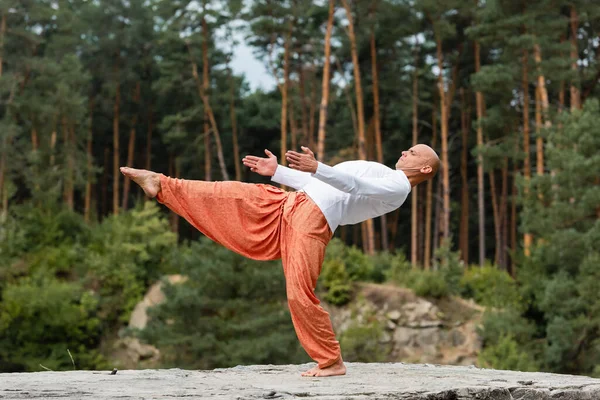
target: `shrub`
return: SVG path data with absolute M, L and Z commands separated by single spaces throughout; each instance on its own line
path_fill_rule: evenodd
M 483 368 L 491 368 L 503 370 L 526 371 L 534 372 L 540 370 L 532 356 L 526 352 L 524 348 L 520 347 L 514 338 L 509 335 L 503 335 L 498 342 L 499 343 L 487 347 L 479 354 L 478 361 Z
M 383 328 L 378 320 L 374 320 L 364 325 L 354 321 L 340 336 L 340 345 L 343 350 L 345 360 L 353 362 L 381 362 L 385 360 L 385 356 L 384 347 L 379 344 L 379 340 L 383 332 Z
M 519 311 L 523 306 L 523 300 L 519 293 L 516 283 L 508 273 L 489 264 L 482 267 L 475 266 L 465 271 L 460 281 L 460 289 L 462 297 L 472 298 L 480 305 L 497 308 L 513 308 Z

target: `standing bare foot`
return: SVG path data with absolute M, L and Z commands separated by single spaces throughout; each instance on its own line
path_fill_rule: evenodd
M 337 362 L 330 366 L 322 369 L 317 366 L 301 374 L 303 375 L 301 376 L 320 377 L 335 376 L 342 375 L 346 375 L 346 368 L 344 364 L 342 359 L 340 358 Z
M 141 169 L 137 169 L 126 167 L 121 167 L 120 169 L 123 174 L 124 175 L 132 180 L 140 186 L 148 197 L 153 198 L 157 195 L 161 188 L 160 185 L 160 178 L 159 174 L 152 171 L 145 170 Z

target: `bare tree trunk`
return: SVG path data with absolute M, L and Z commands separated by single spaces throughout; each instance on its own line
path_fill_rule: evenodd
M 108 146 L 105 146 L 104 151 L 104 168 L 102 180 L 102 186 L 101 190 L 102 200 L 101 210 L 103 216 L 107 215 L 109 211 L 108 206 L 109 201 L 108 196 L 108 172 L 110 169 L 110 150 Z
M 441 228 L 444 239 L 448 239 L 450 236 L 449 228 L 450 214 L 450 200 L 449 173 L 448 150 L 448 115 L 449 103 L 446 99 L 446 91 L 443 79 L 443 62 L 442 43 L 438 33 L 436 33 L 437 54 L 438 70 L 438 86 L 440 99 L 441 115 L 441 123 L 442 171 L 443 203 L 442 224 Z
M 529 89 L 528 66 L 528 51 L 524 49 L 523 60 L 522 82 L 523 100 L 523 150 L 525 155 L 523 168 L 526 184 L 524 191 L 525 196 L 527 196 L 529 191 L 528 186 L 531 175 L 530 162 L 530 148 L 529 144 L 530 140 L 529 131 L 530 133 L 529 120 Z M 529 257 L 532 240 L 532 235 L 525 231 L 524 238 L 524 253 L 526 257 Z
M 380 121 L 379 86 L 378 73 L 377 54 L 375 36 L 374 31 L 372 27 L 370 40 L 371 48 L 371 59 L 372 63 L 373 85 L 374 111 L 375 135 L 375 142 L 378 162 L 383 164 L 384 160 L 383 161 L 382 139 Z M 388 242 L 386 214 L 385 214 L 380 217 L 381 229 L 381 243 L 382 249 L 387 249 L 389 245 Z
M 570 18 L 571 40 L 571 68 L 575 74 L 578 72 L 578 67 L 577 63 L 579 58 L 578 53 L 577 34 L 579 25 L 578 16 L 576 11 L 575 6 L 571 5 L 570 10 Z M 574 81 L 571 81 L 570 90 L 570 104 L 571 110 L 580 109 L 581 107 L 581 98 L 579 89 Z
M 499 267 L 500 249 L 501 242 L 500 221 L 499 208 L 498 203 L 498 199 L 496 187 L 496 180 L 494 171 L 493 170 L 489 172 L 490 189 L 492 201 L 494 228 L 496 246 L 495 253 L 495 264 Z
M 501 233 L 501 241 L 499 257 L 499 267 L 508 271 L 507 258 L 508 230 L 507 196 L 508 188 L 508 158 L 505 156 L 502 171 L 500 209 Z
M 67 206 L 68 209 L 72 211 L 74 206 L 73 201 L 73 163 L 72 159 L 73 149 L 71 147 L 71 141 L 70 124 L 65 115 L 61 120 L 62 121 L 63 137 L 63 146 L 65 154 L 66 166 L 63 189 L 63 200 Z
M 512 277 L 515 277 L 516 267 L 516 259 L 514 255 L 517 249 L 517 209 L 516 205 L 517 201 L 517 191 L 516 178 L 518 171 L 517 165 L 516 161 L 513 161 L 513 171 L 511 201 L 511 250 L 513 255 L 511 257 L 511 266 L 510 273 Z M 518 150 L 518 141 L 516 145 L 515 154 L 517 154 Z
M 120 93 L 119 70 L 117 64 L 115 64 L 115 79 L 117 80 L 116 87 L 115 98 L 113 108 L 113 215 L 119 215 L 119 185 L 120 179 L 119 166 L 120 150 L 119 121 Z
M 304 78 L 305 74 L 305 70 L 302 64 L 299 69 L 299 91 L 301 111 L 301 121 L 302 137 L 301 141 L 305 146 L 310 146 L 309 129 L 309 123 L 307 107 L 307 103 L 305 89 L 305 80 Z
M 288 119 L 287 115 L 288 107 L 288 99 L 287 101 L 288 94 L 289 72 L 289 67 L 291 32 L 291 27 L 285 39 L 284 52 L 284 80 L 281 91 L 282 93 L 281 120 L 281 144 L 280 163 L 285 166 L 286 160 L 285 155 L 287 151 L 287 127 Z
M 317 99 L 316 84 L 316 77 L 313 71 L 311 82 L 311 95 L 309 105 L 309 136 L 308 140 L 310 148 L 314 148 L 315 144 L 315 136 L 314 138 L 315 132 L 316 113 L 315 111 Z
M 484 163 L 482 155 L 478 153 L 477 160 L 477 175 L 478 197 L 478 223 L 479 245 L 479 265 L 483 267 L 485 260 L 485 217 L 484 194 Z M 482 123 L 484 103 L 483 93 L 477 90 L 476 95 L 477 129 L 477 145 L 480 149 L 483 145 L 483 132 Z M 480 46 L 478 41 L 475 41 L 475 72 L 479 72 L 480 68 Z
M 148 119 L 147 137 L 146 142 L 146 164 L 145 168 L 148 170 L 151 170 L 152 146 L 151 147 L 153 128 L 153 108 L 152 103 L 149 104 Z
M 239 152 L 239 147 L 237 127 L 237 120 L 235 106 L 235 82 L 233 77 L 233 73 L 231 68 L 229 68 L 230 90 L 230 115 L 232 130 L 232 135 L 234 158 L 235 172 L 237 181 L 241 181 L 241 166 Z
M 84 218 L 85 222 L 90 223 L 91 199 L 92 179 L 93 175 L 92 170 L 92 162 L 93 156 L 92 152 L 93 136 L 93 122 L 94 100 L 95 99 L 91 98 L 89 104 L 89 118 L 88 133 L 86 151 L 86 165 L 87 175 L 85 191 L 84 210 Z
M 459 237 L 460 245 L 461 257 L 466 266 L 469 262 L 469 192 L 467 170 L 468 141 L 469 131 L 470 108 L 467 108 L 465 98 L 464 89 L 460 88 L 462 104 L 461 121 L 462 139 L 461 162 L 461 180 L 462 184 L 461 197 L 460 238 Z
M 443 200 L 442 199 L 443 179 L 438 176 L 435 197 L 434 228 L 433 241 L 433 254 L 440 246 L 440 235 L 441 225 L 443 224 L 442 217 L 442 213 L 441 209 Z
M 358 137 L 358 122 L 356 112 L 352 98 L 352 97 L 349 91 L 348 84 L 344 81 L 344 85 L 343 89 L 345 94 L 350 111 L 354 135 L 354 137 Z M 336 58 L 336 65 L 339 71 L 342 76 L 344 71 L 338 58 Z
M 418 191 L 413 188 L 411 195 L 411 263 L 414 269 L 418 263 L 418 245 L 417 240 L 418 232 L 417 234 L 418 226 L 417 213 Z M 413 77 L 412 104 L 412 145 L 415 146 L 418 142 L 418 82 L 417 55 L 415 55 L 415 61 Z
M 203 125 L 204 139 L 204 152 L 205 166 L 204 164 L 205 170 L 205 181 L 212 181 L 212 165 L 211 142 L 210 137 L 211 131 L 210 129 L 209 118 L 206 111 L 204 113 Z
M 354 74 L 357 106 L 358 128 L 358 147 L 359 159 L 366 160 L 365 133 L 364 108 L 363 103 L 363 97 L 360 74 L 360 70 L 352 13 L 347 0 L 342 0 L 342 3 L 346 11 L 349 25 L 348 26 L 348 33 L 351 46 L 352 59 L 354 68 Z M 364 250 L 369 254 L 373 254 L 375 245 L 374 242 L 374 237 L 373 220 L 371 219 L 366 221 L 368 241 L 365 243 Z
M 33 151 L 37 151 L 39 146 L 39 139 L 36 127 L 34 121 L 32 121 L 33 126 L 32 127 L 31 133 L 32 149 Z
M 330 62 L 331 38 L 334 15 L 334 8 L 335 0 L 329 0 L 329 12 L 325 40 L 325 56 L 322 81 L 322 96 L 319 114 L 319 125 L 317 151 L 317 156 L 318 160 L 323 161 L 325 148 L 325 140 L 327 116 L 327 112 L 329 93 L 330 71 Z
M 288 103 L 289 111 L 289 119 L 291 138 L 291 146 L 294 151 L 298 151 L 298 146 L 297 148 L 298 140 L 297 141 L 298 134 L 297 123 L 294 110 L 293 96 Z
M 427 183 L 426 202 L 425 227 L 424 266 L 425 270 L 429 270 L 431 265 L 431 260 L 432 256 L 431 249 L 431 243 L 432 237 L 431 233 L 432 211 L 432 203 L 433 181 L 431 178 Z M 432 140 L 431 147 L 436 150 L 437 140 L 437 115 L 436 102 L 433 100 L 432 121 Z
M 135 144 L 136 132 L 136 126 L 138 118 L 138 112 L 139 111 L 135 110 L 131 121 L 129 143 L 128 141 L 128 146 L 127 167 L 133 167 L 134 157 Z M 129 197 L 130 185 L 130 179 L 125 176 L 124 181 L 123 190 L 122 207 L 125 211 L 127 209 Z M 141 92 L 140 84 L 141 83 L 137 82 L 133 96 L 133 100 L 134 104 L 138 105 L 140 100 Z
M 540 73 L 541 67 L 541 51 L 539 45 L 534 45 L 536 63 L 538 67 L 538 94 L 541 111 L 542 116 L 543 114 L 544 125 L 547 130 L 551 127 L 551 123 L 549 115 L 549 109 L 548 93 L 546 88 L 544 75 Z M 536 136 L 536 146 L 537 162 L 536 167 L 538 176 L 544 174 L 544 149 L 543 138 L 540 132 Z M 540 130 L 541 132 L 541 122 L 540 124 Z

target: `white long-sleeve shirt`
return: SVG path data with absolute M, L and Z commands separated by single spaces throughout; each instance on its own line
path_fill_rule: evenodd
M 379 163 L 366 161 L 348 161 L 336 165 L 332 167 L 319 162 L 317 170 L 314 174 L 299 171 L 279 165 L 271 180 L 304 192 L 313 200 L 323 213 L 333 233 L 339 225 L 355 224 L 390 212 L 398 208 L 403 204 L 411 190 L 411 184 L 403 171 L 392 169 Z

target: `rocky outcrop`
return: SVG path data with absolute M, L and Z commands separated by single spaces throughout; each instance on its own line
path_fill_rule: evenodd
M 348 306 L 338 307 L 324 304 L 331 317 L 337 335 L 342 336 L 352 326 L 364 324 L 370 320 L 376 320 L 382 328 L 379 343 L 385 350 L 385 361 L 393 362 L 398 361 L 458 365 L 475 365 L 482 344 L 476 329 L 484 309 L 473 303 L 457 298 L 430 300 L 416 296 L 411 290 L 390 285 L 362 284 L 358 288 L 355 298 Z
M 347 375 L 328 378 L 302 378 L 299 373 L 315 365 L 246 366 L 208 371 L 193 371 L 176 369 L 164 370 L 123 370 L 113 375 L 108 371 L 85 371 L 0 374 L 0 399 L 94 400 L 117 399 L 304 399 L 340 400 L 345 399 L 365 400 L 372 399 L 420 400 L 600 400 L 600 380 L 586 377 L 538 373 L 527 373 L 480 369 L 474 367 L 425 365 L 395 363 L 381 364 L 348 363 Z
M 160 358 L 160 351 L 154 346 L 142 343 L 137 338 L 131 337 L 125 337 L 114 342 L 109 358 L 122 368 L 129 369 L 148 367 L 155 366 Z M 137 304 L 131 314 L 128 327 L 135 329 L 144 329 L 148 321 L 148 316 L 147 312 L 148 308 L 159 304 L 165 301 L 165 296 L 162 290 L 163 281 L 159 281 L 152 285 L 147 292 L 142 301 Z M 181 275 L 169 275 L 164 278 L 171 284 L 176 284 L 184 282 L 187 278 Z

